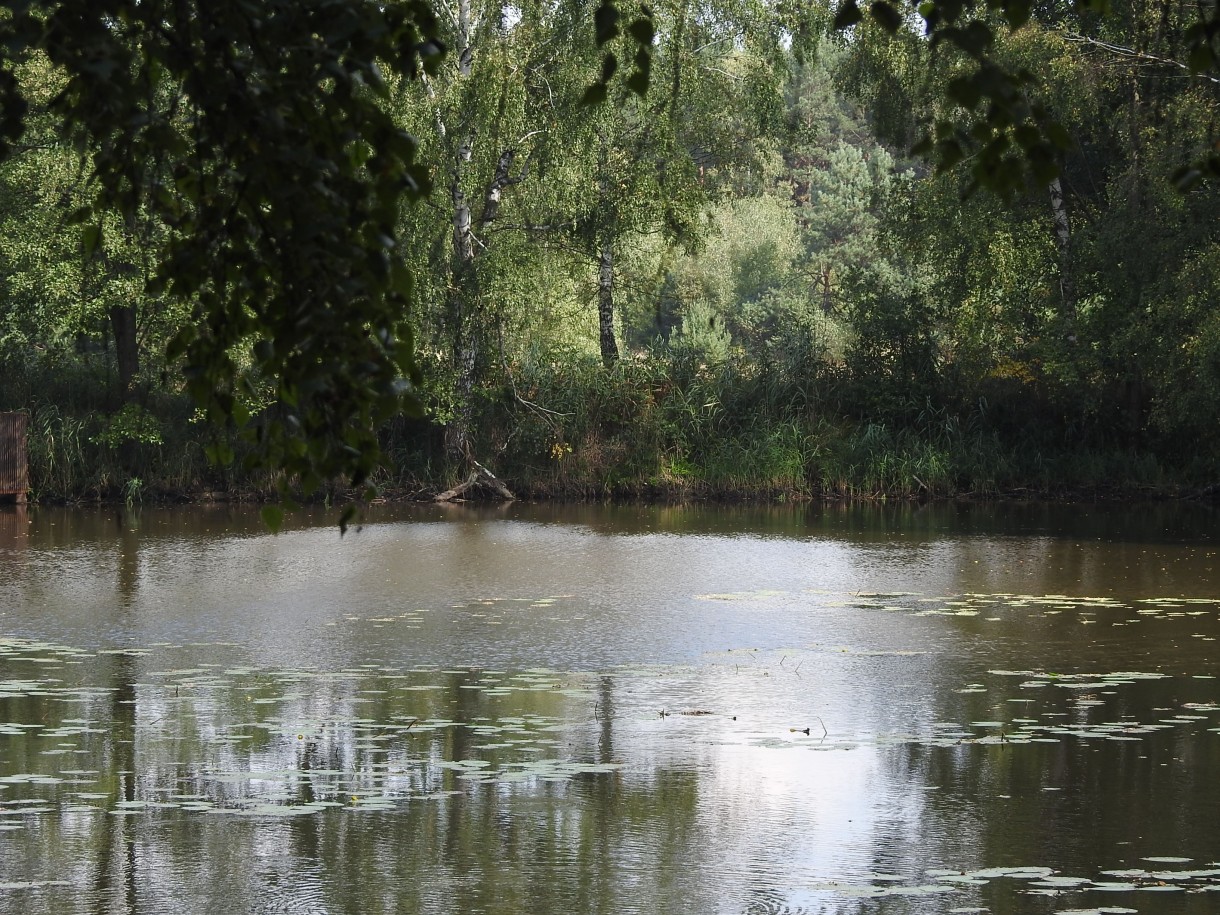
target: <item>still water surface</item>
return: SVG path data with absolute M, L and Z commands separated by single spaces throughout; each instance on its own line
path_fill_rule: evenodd
M 255 512 L 231 508 L 108 512 L 0 509 L 0 912 L 643 913 L 1215 912 L 1220 906 L 1220 594 L 1216 581 L 1220 518 L 1196 506 L 996 506 L 723 508 L 512 506 L 506 509 L 382 507 L 343 539 L 323 516 L 297 516 L 278 537 L 265 534 Z

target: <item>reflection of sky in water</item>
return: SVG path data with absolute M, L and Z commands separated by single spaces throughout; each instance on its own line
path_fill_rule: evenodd
M 800 528 L 798 537 L 781 537 L 757 527 L 749 533 L 651 531 L 674 510 L 639 510 L 625 533 L 612 524 L 535 522 L 523 507 L 524 523 L 477 517 L 452 523 L 372 524 L 341 539 L 333 528 L 300 529 L 271 538 L 232 521 L 207 532 L 178 515 L 145 511 L 138 523 L 102 516 L 76 540 L 58 528 L 72 528 L 72 515 L 37 512 L 22 549 L 11 549 L 10 575 L 0 582 L 0 605 L 8 630 L 82 643 L 243 640 L 258 643 L 261 658 L 289 664 L 297 658 L 336 664 L 358 659 L 432 663 L 553 664 L 584 668 L 634 661 L 683 662 L 715 649 L 831 641 L 841 632 L 892 648 L 920 638 L 959 639 L 964 634 L 827 607 L 862 590 L 917 592 L 933 596 L 978 592 L 1094 594 L 1136 598 L 1162 594 L 1210 594 L 1213 555 L 1189 544 L 1114 544 L 1048 537 L 1040 525 L 1030 538 L 972 531 L 884 529 L 863 534 L 834 525 Z M 536 598 L 568 594 L 562 613 L 499 622 L 442 612 L 411 632 L 343 632 L 325 625 L 348 616 L 393 615 L 414 609 L 441 611 L 487 597 Z M 718 605 L 693 600 L 696 593 L 784 591 L 780 600 Z M 573 512 L 589 522 L 589 508 Z
M 118 663 L 135 683 L 135 705 L 112 704 L 118 693 L 28 682 L 9 693 L 42 696 L 45 710 L 64 699 L 93 730 L 75 743 L 87 756 L 79 781 L 64 761 L 27 753 L 22 770 L 60 773 L 50 786 L 4 776 L 0 818 L 22 826 L 0 858 L 10 872 L 32 880 L 77 868 L 78 860 L 46 867 L 61 852 L 94 856 L 100 833 L 138 847 L 139 892 L 193 906 L 223 874 L 251 887 L 280 875 L 276 892 L 296 901 L 326 897 L 334 866 L 355 866 L 333 842 L 364 836 L 360 867 L 392 897 L 419 873 L 378 859 L 377 837 L 418 847 L 411 867 L 433 868 L 440 882 L 469 880 L 471 868 L 543 869 L 551 880 L 572 880 L 599 868 L 620 894 L 644 881 L 650 894 L 619 905 L 616 911 L 652 911 L 642 898 L 692 906 L 694 911 L 771 911 L 797 901 L 816 906 L 879 896 L 975 903 L 1032 889 L 1048 893 L 1146 893 L 1155 884 L 1210 890 L 1220 872 L 1191 862 L 1140 863 L 1148 853 L 1208 849 L 1214 819 L 1152 837 L 1149 811 L 1214 804 L 1214 782 L 1205 771 L 1166 793 L 1135 784 L 1133 819 L 1116 827 L 1090 819 L 1084 825 L 1114 840 L 1107 853 L 1091 859 L 1088 838 L 1053 820 L 1089 795 L 1088 781 L 1119 776 L 1134 760 L 1182 750 L 1184 734 L 1211 741 L 1217 706 L 1181 702 L 1171 677 L 1066 678 L 1040 674 L 1036 684 L 1008 671 L 981 676 L 1001 702 L 1030 688 L 1040 694 L 1039 708 L 1071 709 L 1078 686 L 1147 702 L 1143 724 L 1162 723 L 1105 761 L 1089 758 L 1088 742 L 1040 728 L 1047 745 L 1031 743 L 996 743 L 994 722 L 931 720 L 937 708 L 893 734 L 860 687 L 845 696 L 831 683 L 783 674 L 798 652 L 755 654 L 746 669 L 719 656 L 704 666 L 634 668 L 601 675 L 561 673 L 318 671 L 174 666 L 208 651 L 159 649 L 137 657 L 65 655 L 83 664 L 86 682 Z M 66 657 L 48 646 L 9 644 L 8 657 Z M 426 911 L 508 911 L 481 900 L 462 907 L 435 900 Z M 33 750 L 81 735 L 42 726 Z M 849 655 L 845 663 L 891 664 L 893 657 Z M 135 773 L 112 787 L 106 765 Z M 97 874 L 84 869 L 72 885 L 95 886 Z M 455 848 L 435 840 L 452 830 L 463 838 Z M 1093 705 L 1099 725 L 1117 710 Z M 16 813 L 20 799 L 39 800 L 39 807 Z M 809 652 L 802 665 L 835 656 Z M 1118 846 L 1148 836 L 1120 857 Z M 548 842 L 542 857 L 522 852 Z
M 679 911 L 705 912 L 852 911 L 882 892 L 905 912 L 977 905 L 1014 912 L 1027 892 L 1057 893 L 1045 911 L 1113 904 L 1166 912 L 1153 883 L 1210 892 L 1220 739 L 1215 680 L 1216 603 L 1143 600 L 1168 595 L 1210 597 L 1213 556 L 1203 541 L 1148 537 L 1126 544 L 1063 536 L 1039 522 L 1029 532 L 927 523 L 927 514 L 868 527 L 854 515 L 817 524 L 726 523 L 734 516 L 642 509 L 629 513 L 521 508 L 517 522 L 484 515 L 448 523 L 371 524 L 342 540 L 328 527 L 264 536 L 239 513 L 203 532 L 184 514 L 144 512 L 138 522 L 39 512 L 23 537 L 0 543 L 1 633 L 85 647 L 136 646 L 150 653 L 75 658 L 58 668 L 16 658 L 50 650 L 8 643 L 0 674 L 1 717 L 40 728 L 0 728 L 0 825 L 13 825 L 0 867 L 15 880 L 68 879 L 78 890 L 28 890 L 50 910 L 81 888 L 120 907 L 130 892 L 188 911 L 232 901 L 215 884 L 229 879 L 253 900 L 243 911 L 361 911 L 335 896 L 336 880 L 368 888 L 363 905 L 409 911 Z M 6 780 L 18 772 L 66 773 L 73 760 L 89 773 L 75 786 Z M 1154 880 L 1143 857 L 1191 856 Z M 87 693 L 37 695 L 46 676 Z M 18 813 L 25 798 L 51 808 L 47 813 Z

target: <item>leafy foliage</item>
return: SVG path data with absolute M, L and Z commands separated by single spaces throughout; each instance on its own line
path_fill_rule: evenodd
M 1045 184 L 1059 175 L 1063 157 L 1075 145 L 1069 125 L 1047 95 L 1045 73 L 1029 61 L 1008 53 L 1013 44 L 1005 40 L 1034 22 L 1064 30 L 1078 40 L 1146 67 L 1178 69 L 1207 82 L 1216 80 L 1220 12 L 1214 3 L 1191 8 L 1165 3 L 1144 3 L 1140 0 L 1112 3 L 1102 0 L 1076 0 L 1069 9 L 1036 6 L 1028 0 L 911 0 L 910 7 L 896 0 L 874 0 L 866 16 L 856 0 L 843 0 L 834 18 L 835 29 L 857 31 L 857 40 L 869 44 L 873 39 L 859 37 L 872 31 L 896 37 L 906 35 L 919 22 L 927 39 L 916 51 L 934 80 L 933 112 L 913 149 L 943 173 L 961 164 L 968 165 L 971 181 L 966 191 L 982 186 L 1010 200 L 1028 183 Z M 1213 152 L 1175 170 L 1175 180 L 1185 188 L 1205 174 L 1220 175 L 1220 161 Z M 1130 33 L 1129 23 L 1141 21 L 1160 25 L 1131 46 L 1108 40 L 1114 31 Z
M 409 402 L 408 383 L 416 374 L 405 318 L 411 278 L 397 255 L 399 204 L 427 189 L 428 175 L 415 159 L 416 141 L 390 117 L 383 64 L 408 77 L 434 65 L 441 52 L 431 8 L 421 2 L 388 5 L 347 0 L 210 0 L 200 3 L 60 0 L 19 4 L 0 24 L 5 47 L 44 55 L 63 74 L 64 86 L 48 103 L 50 113 L 87 154 L 94 198 L 77 212 L 87 259 L 105 244 L 106 212 L 113 211 L 128 224 L 147 217 L 166 228 L 148 292 L 185 301 L 193 311 L 169 349 L 188 361 L 187 387 L 214 422 L 248 424 L 243 399 L 262 377 L 274 384 L 277 406 L 248 427 L 259 444 L 251 460 L 298 475 L 307 490 L 340 473 L 359 485 L 377 464 L 376 426 Z M 15 73 L 21 59 L 8 59 L 0 85 L 0 133 L 11 156 L 26 132 L 30 109 Z
M 0 167 L 0 405 L 33 412 L 40 492 L 153 494 L 165 477 L 208 488 L 325 487 L 339 479 L 412 488 L 442 482 L 468 459 L 493 463 L 510 484 L 572 492 L 831 492 L 909 495 L 1102 480 L 1128 466 L 1139 483 L 1160 479 L 1162 460 L 1185 477 L 1206 478 L 1219 466 L 1220 340 L 1212 306 L 1220 280 L 1215 185 L 1173 173 L 1212 154 L 1220 85 L 1188 71 L 1197 12 L 1135 0 L 1108 9 L 951 5 L 845 7 L 835 35 L 827 8 L 728 0 L 693 6 L 674 0 L 637 11 L 581 0 L 519 5 L 497 0 L 438 0 L 434 6 L 326 0 L 180 4 L 41 0 L 0 18 L 10 50 L 2 86 L 8 153 Z M 202 425 L 214 457 L 242 456 L 245 469 L 198 470 Z

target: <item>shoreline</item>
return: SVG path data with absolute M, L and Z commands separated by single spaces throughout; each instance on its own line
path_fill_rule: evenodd
M 301 506 L 368 504 L 461 504 L 484 505 L 523 503 L 646 505 L 702 505 L 891 504 L 1002 503 L 1006 502 L 1103 503 L 1182 502 L 1220 506 L 1220 485 L 1192 486 L 1183 483 L 1044 487 L 1026 486 L 947 492 L 870 492 L 835 490 L 796 491 L 747 487 L 725 488 L 697 481 L 681 484 L 644 483 L 606 488 L 565 485 L 547 488 L 536 484 L 517 488 L 508 480 L 504 481 L 516 498 L 507 501 L 478 488 L 472 496 L 440 501 L 436 499 L 444 484 L 382 485 L 376 498 L 367 503 L 354 488 L 338 487 L 311 495 L 293 495 Z M 275 489 L 193 490 L 149 489 L 136 498 L 126 498 L 121 491 L 95 494 L 91 497 L 30 496 L 23 504 L 0 496 L 0 507 L 31 506 L 79 507 L 96 506 L 246 505 L 259 506 L 282 502 Z

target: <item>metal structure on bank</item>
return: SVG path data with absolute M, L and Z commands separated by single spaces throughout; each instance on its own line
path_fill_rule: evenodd
M 20 505 L 26 501 L 28 489 L 27 442 L 28 415 L 20 412 L 0 413 L 0 500 L 15 501 Z

